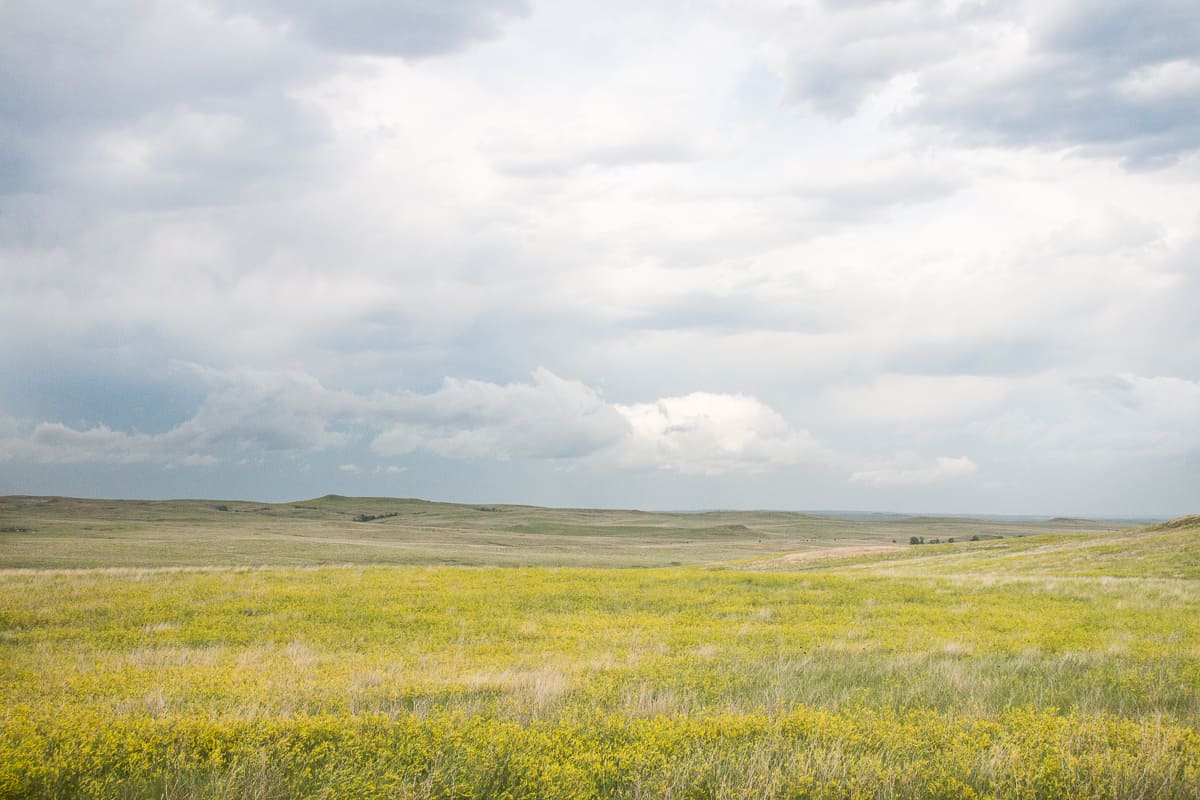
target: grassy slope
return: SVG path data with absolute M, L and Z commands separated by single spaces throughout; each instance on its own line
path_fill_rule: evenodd
M 746 564 L 752 568 L 918 577 L 943 576 L 973 578 L 1017 577 L 1030 578 L 1073 577 L 1148 579 L 1152 578 L 1200 580 L 1200 514 L 1136 529 L 1100 533 L 1055 535 L 937 545 L 908 546 L 901 550 L 839 556 L 835 550 L 823 559 L 805 558 L 803 553 Z
M 43 497 L 0 497 L 0 568 L 71 568 L 234 565 L 395 564 L 658 566 L 711 563 L 841 547 L 876 546 L 908 541 L 910 535 L 963 539 L 1088 530 L 1116 530 L 1125 523 L 1066 520 L 1027 522 L 941 518 L 878 517 L 850 519 L 786 512 L 726 512 L 675 514 L 612 510 L 554 509 L 523 506 L 477 506 L 399 499 L 328 496 L 298 503 L 270 504 L 227 501 L 114 501 Z M 353 521 L 359 515 L 396 514 L 368 522 Z

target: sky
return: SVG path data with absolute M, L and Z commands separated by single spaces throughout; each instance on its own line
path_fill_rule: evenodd
M 1200 14 L 1194 0 L 794 2 L 769 1 L 311 0 L 0 0 L 0 494 L 293 500 L 331 493 L 477 502 L 660 509 L 758 508 L 1165 517 L 1200 511 Z

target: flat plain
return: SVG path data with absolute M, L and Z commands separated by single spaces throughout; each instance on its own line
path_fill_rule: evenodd
M 213 501 L 145 502 L 0 497 L 0 797 L 1059 798 L 1194 798 L 1200 796 L 1200 516 L 1136 528 L 1120 522 L 984 520 L 746 512 L 679 514 L 440 504 L 406 500 L 329 497 L 283 505 Z

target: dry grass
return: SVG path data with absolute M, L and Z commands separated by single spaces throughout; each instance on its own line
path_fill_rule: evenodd
M 1123 528 L 1120 522 L 986 520 L 876 516 L 853 519 L 788 512 L 723 512 L 676 514 L 613 510 L 553 509 L 519 506 L 477 506 L 382 498 L 350 498 L 331 496 L 297 503 L 267 504 L 226 501 L 116 501 L 29 497 L 0 497 L 0 529 L 23 529 L 0 533 L 0 569 L 163 568 L 228 566 L 366 564 L 537 565 L 639 567 L 703 564 L 774 557 L 783 553 L 820 552 L 833 548 L 869 548 L 907 542 L 911 535 L 960 539 Z M 366 522 L 353 521 L 359 515 L 396 514 Z

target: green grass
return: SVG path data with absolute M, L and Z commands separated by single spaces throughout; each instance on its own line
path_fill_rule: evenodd
M 1102 533 L 1041 535 L 1020 538 L 949 544 L 910 546 L 899 551 L 840 556 L 835 549 L 819 560 L 793 555 L 752 563 L 755 568 L 778 570 L 829 570 L 899 576 L 987 576 L 990 580 L 1006 576 L 1023 577 L 1060 577 L 1159 578 L 1200 579 L 1200 517 L 1195 516 L 1142 528 Z
M 443 568 L 347 568 L 6 575 L 1 612 L 7 669 L 37 682 L 13 684 L 13 693 L 40 705 L 59 697 L 91 697 L 90 704 L 108 711 L 132 708 L 149 696 L 168 713 L 275 714 L 385 713 L 415 707 L 522 716 L 528 699 L 521 691 L 497 691 L 507 684 L 550 679 L 556 689 L 539 703 L 541 712 L 583 705 L 630 711 L 644 689 L 662 710 L 778 711 L 800 704 L 835 710 L 850 702 L 989 715 L 1011 705 L 1028 705 L 1193 720 L 1200 716 L 1200 675 L 1187 666 L 1200 651 L 1200 586 L 1174 581 L 1143 584 L 1134 596 L 1124 583 L 1020 581 L 971 584 L 956 581 L 676 570 L 627 570 Z M 1054 684 L 1029 679 L 1053 674 Z M 1125 691 L 1135 675 L 1140 691 Z M 195 694 L 194 685 L 221 688 Z
M 1074 531 L 1047 535 L 1028 523 L 993 523 L 1002 539 L 868 551 L 911 529 L 929 537 L 987 528 L 966 520 L 827 520 L 780 514 L 662 515 L 501 507 L 500 512 L 408 501 L 333 498 L 290 506 L 228 505 L 243 511 L 216 512 L 203 502 L 98 506 L 79 501 L 6 500 L 6 513 L 51 536 L 5 562 L 23 565 L 0 573 L 0 797 L 809 798 L 1196 798 L 1200 786 L 1200 518 L 1127 531 L 1078 532 L 1090 523 L 1054 522 Z M 342 566 L 243 566 L 243 559 L 288 552 L 244 543 L 293 531 L 302 543 L 331 528 L 356 534 L 353 543 L 330 545 Z M 446 561 L 462 541 L 476 542 L 478 559 L 539 566 L 355 565 L 347 555 L 366 557 L 380 540 L 408 558 Z M 92 554 L 93 535 L 102 527 L 150 563 L 117 566 L 112 552 Z M 510 537 L 529 543 L 524 562 L 496 557 Z M 673 568 L 627 569 L 691 555 L 699 563 Z M 189 530 L 201 543 L 172 541 L 155 550 L 168 531 Z M 339 517 L 395 511 L 399 516 L 358 524 Z M 32 570 L 22 558 L 57 567 Z
M 645 567 L 717 563 L 838 547 L 903 544 L 913 535 L 966 540 L 974 535 L 986 538 L 1065 532 L 1117 530 L 1127 525 L 1119 522 L 1066 520 L 1035 522 L 933 518 L 878 517 L 851 519 L 787 512 L 724 512 L 676 514 L 613 510 L 551 509 L 523 506 L 477 506 L 399 499 L 328 496 L 296 503 L 270 504 L 224 501 L 116 501 L 31 497 L 0 497 L 0 568 L 61 568 L 363 564 L 458 564 L 463 565 Z M 359 514 L 396 514 L 368 522 L 352 521 Z

